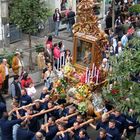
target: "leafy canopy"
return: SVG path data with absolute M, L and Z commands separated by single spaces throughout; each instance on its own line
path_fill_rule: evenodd
M 11 22 L 15 24 L 27 33 L 33 33 L 37 31 L 38 29 L 38 24 L 43 21 L 46 20 L 49 14 L 49 10 L 46 7 L 45 3 L 40 1 L 41 0 L 13 0 L 12 5 L 10 9 L 10 18 Z
M 108 79 L 110 82 L 107 87 L 104 87 L 103 92 L 102 94 L 105 99 L 111 101 L 113 106 L 116 107 L 122 112 L 126 114 L 128 113 L 130 109 L 134 110 L 133 115 L 136 115 L 139 122 L 140 122 L 140 83 L 136 82 L 136 76 L 137 75 L 140 73 L 140 42 L 139 38 L 135 37 L 128 43 L 130 44 L 128 48 L 127 46 L 124 51 L 121 55 L 120 54 L 116 60 L 116 57 L 115 56 L 111 57 L 110 61 L 112 65 L 112 71 L 108 77 Z M 110 83 L 112 83 L 112 88 L 110 88 Z M 135 80 L 131 80 L 134 79 L 135 79 Z
M 134 4 L 136 5 L 132 5 L 129 9 L 130 12 L 135 12 L 140 13 L 140 4 Z

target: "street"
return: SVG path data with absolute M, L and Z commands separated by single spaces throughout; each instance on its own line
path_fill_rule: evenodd
M 58 38 L 54 38 L 53 40 L 54 44 L 56 42 L 63 41 L 65 48 L 66 49 L 70 49 L 72 53 L 73 51 L 73 42 L 72 37 L 68 37 L 68 33 L 65 31 L 61 31 L 60 33 L 60 37 Z M 23 50 L 27 47 L 27 41 L 28 40 L 24 39 L 22 41 L 14 43 L 13 45 L 12 43 L 10 48 L 11 50 L 14 49 L 18 48 L 18 47 L 20 44 Z M 88 133 L 92 140 L 96 140 L 97 134 L 98 136 L 98 131 L 93 130 L 93 128 L 89 127 L 88 128 Z M 32 37 L 32 44 L 35 44 L 36 42 L 37 41 L 43 43 L 45 42 L 45 37 L 43 38 L 36 37 Z M 39 85 L 35 88 L 37 89 L 37 94 L 36 92 L 35 98 L 38 99 L 42 90 L 43 86 L 44 87 L 43 85 Z M 11 100 L 9 97 L 6 101 L 7 103 L 8 111 L 10 110 L 11 106 Z M 38 79 L 41 79 L 35 76 L 37 75 L 32 75 L 33 81 L 37 81 L 38 82 L 37 78 Z M 140 136 L 138 135 L 137 134 L 136 140 L 140 140 Z M 24 63 L 28 63 L 27 59 L 25 59 Z M 12 81 L 11 79 L 10 81 Z

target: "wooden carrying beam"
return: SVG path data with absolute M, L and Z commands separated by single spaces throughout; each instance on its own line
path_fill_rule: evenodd
M 96 120 L 95 119 L 89 119 L 88 121 L 86 121 L 80 124 L 80 127 L 83 127 L 85 125 L 89 124 L 89 123 L 91 123 Z M 74 130 L 74 127 L 73 126 L 71 128 L 66 129 L 65 131 L 62 131 L 62 133 L 65 133 Z M 61 135 L 61 133 L 59 135 Z M 61 132 L 61 131 L 60 132 Z
M 64 118 L 64 119 L 68 119 L 79 114 L 79 112 L 75 112 L 75 113 L 69 115 L 65 117 Z
M 40 112 L 32 115 L 28 115 L 23 117 L 20 117 L 23 119 L 27 117 L 28 116 L 32 117 L 31 118 L 39 116 L 47 113 L 58 109 L 63 106 L 61 105 L 57 105 L 59 106 L 56 106 L 50 109 L 40 111 Z
M 68 119 L 79 114 L 79 112 L 76 112 L 74 113 L 64 117 L 63 116 L 61 117 L 65 120 L 69 120 Z M 61 118 L 60 118 L 55 121 L 56 123 L 60 121 L 61 123 Z M 47 123 L 46 124 L 47 126 Z
M 43 100 L 35 100 L 34 102 L 24 106 L 17 108 L 17 110 L 19 110 L 30 107 L 36 104 L 34 103 L 37 102 L 43 103 L 45 101 Z

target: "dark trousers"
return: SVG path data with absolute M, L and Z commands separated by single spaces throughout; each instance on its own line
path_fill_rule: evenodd
M 2 86 L 2 90 L 4 94 L 7 94 L 8 93 L 9 83 L 9 76 L 8 74 L 5 78 L 5 79 Z
M 129 132 L 131 131 L 127 132 L 127 138 L 130 140 L 135 140 L 136 134 L 136 132 Z
M 2 90 L 0 88 L 0 102 L 2 102 L 6 104 L 5 98 L 4 100 L 2 93 Z

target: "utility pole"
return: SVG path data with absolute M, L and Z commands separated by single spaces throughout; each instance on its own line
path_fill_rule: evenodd
M 4 48 L 8 46 L 9 46 L 9 38 L 7 38 L 9 31 L 8 15 L 8 0 L 0 0 L 0 48 Z
M 112 27 L 114 31 L 115 27 L 115 25 L 114 27 L 115 21 L 115 0 L 112 0 Z

